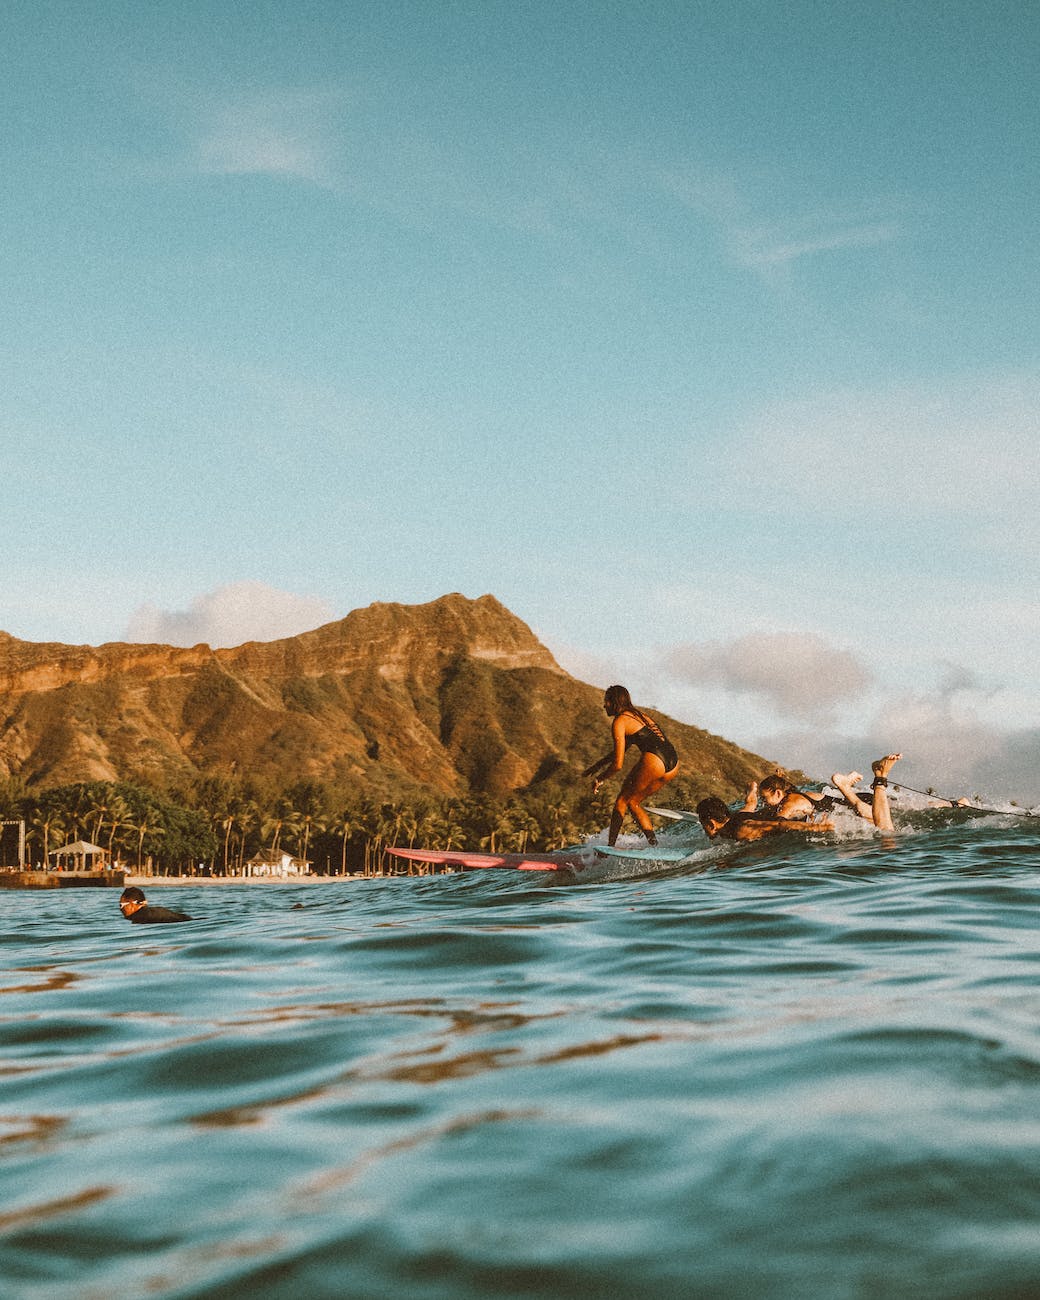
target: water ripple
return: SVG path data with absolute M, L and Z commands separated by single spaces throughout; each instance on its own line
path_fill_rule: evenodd
M 1039 829 L 998 818 L 949 819 L 894 839 L 863 831 L 834 843 L 720 852 L 657 875 L 597 884 L 480 875 L 261 888 L 171 889 L 163 896 L 198 919 L 168 931 L 126 926 L 109 890 L 6 895 L 0 978 L 0 1293 L 27 1300 L 241 1299 L 544 1297 L 780 1296 L 960 1298 L 1033 1295 L 1040 1269 L 1040 1050 Z

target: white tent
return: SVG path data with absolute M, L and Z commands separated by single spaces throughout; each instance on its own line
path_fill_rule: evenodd
M 92 843 L 80 840 L 51 851 L 48 856 L 54 861 L 57 870 L 91 871 L 107 868 L 109 855 L 107 850 Z

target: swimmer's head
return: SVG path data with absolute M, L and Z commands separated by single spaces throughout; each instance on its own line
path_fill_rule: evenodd
M 121 910 L 126 917 L 131 915 L 145 905 L 145 895 L 139 887 L 128 887 L 121 893 L 119 904 Z

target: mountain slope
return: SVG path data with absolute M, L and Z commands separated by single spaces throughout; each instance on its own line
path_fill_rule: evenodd
M 488 594 L 474 601 L 454 593 L 420 606 L 376 604 L 297 637 L 224 649 L 112 643 L 96 647 L 24 642 L 0 632 L 0 774 L 20 777 L 33 789 L 79 780 L 124 780 L 159 786 L 202 773 L 250 775 L 283 786 L 304 778 L 363 787 L 379 794 L 413 792 L 505 794 L 558 773 L 573 776 L 609 745 L 601 690 L 568 676 L 524 623 Z M 684 761 L 685 774 L 701 778 L 705 789 L 732 788 L 766 769 L 765 761 L 707 732 L 662 718 Z

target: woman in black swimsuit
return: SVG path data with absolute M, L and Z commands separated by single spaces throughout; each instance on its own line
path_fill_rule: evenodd
M 631 812 L 651 845 L 656 845 L 657 841 L 650 818 L 641 805 L 643 800 L 653 795 L 678 774 L 679 766 L 676 751 L 656 722 L 634 707 L 627 688 L 612 684 L 604 694 L 604 710 L 612 719 L 613 750 L 586 769 L 582 776 L 594 777 L 593 792 L 597 791 L 607 777 L 621 771 L 626 751 L 632 744 L 641 751 L 639 760 L 626 777 L 614 805 L 609 828 L 608 843 L 614 846 L 627 813 Z

